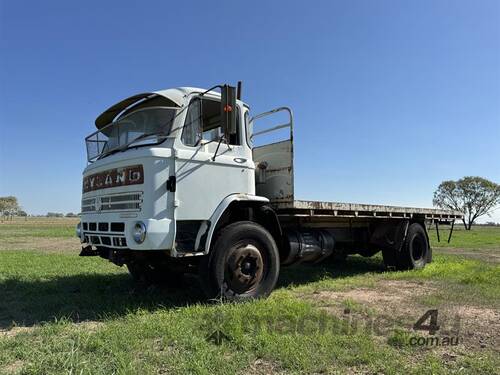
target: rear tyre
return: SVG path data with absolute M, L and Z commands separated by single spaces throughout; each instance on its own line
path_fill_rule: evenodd
M 385 265 L 389 268 L 394 268 L 398 270 L 421 269 L 425 267 L 426 263 L 430 262 L 432 258 L 432 255 L 425 230 L 419 223 L 414 223 L 409 226 L 404 244 L 400 252 L 392 249 L 386 249 L 382 252 Z
M 244 221 L 231 224 L 221 230 L 209 255 L 200 263 L 200 276 L 203 288 L 208 298 L 220 298 L 235 301 L 239 301 L 267 297 L 273 290 L 277 281 L 279 273 L 279 252 L 272 235 L 262 226 L 253 222 Z
M 399 269 L 420 269 L 424 268 L 430 255 L 430 250 L 428 240 L 424 228 L 418 223 L 414 223 L 409 226 L 404 246 L 403 247 L 399 261 Z

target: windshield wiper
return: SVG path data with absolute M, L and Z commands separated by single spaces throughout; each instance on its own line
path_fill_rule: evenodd
M 127 144 L 123 146 L 123 149 L 127 148 L 131 145 L 140 140 L 154 136 L 160 136 L 167 137 L 168 135 L 162 132 L 153 132 L 155 133 L 150 133 L 144 134 L 136 138 Z

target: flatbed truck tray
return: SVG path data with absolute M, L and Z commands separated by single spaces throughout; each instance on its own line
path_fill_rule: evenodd
M 457 211 L 427 208 L 402 207 L 396 206 L 366 204 L 335 202 L 300 200 L 283 202 L 273 202 L 272 205 L 279 216 L 314 217 L 365 218 L 422 218 L 426 220 L 447 222 L 462 218 L 462 214 Z

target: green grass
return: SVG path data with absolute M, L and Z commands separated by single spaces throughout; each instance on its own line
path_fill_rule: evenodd
M 69 227 L 62 227 L 54 228 L 50 226 L 41 226 L 37 228 L 23 228 L 7 227 L 1 228 L 0 235 L 0 239 L 11 237 L 17 237 L 58 238 L 66 238 L 74 236 L 75 230 L 74 226 Z
M 431 243 L 433 247 L 448 247 L 468 249 L 499 248 L 500 246 L 500 227 L 475 226 L 469 231 L 465 230 L 461 224 L 457 223 L 455 225 L 450 243 L 447 242 L 450 228 L 450 226 L 439 226 L 440 236 L 440 240 L 438 243 L 435 227 L 429 228 L 429 235 Z
M 313 298 L 322 292 L 348 291 L 360 288 L 375 288 L 386 280 L 431 284 L 435 289 L 411 302 L 422 310 L 455 304 L 500 309 L 500 267 L 496 264 L 450 255 L 435 254 L 434 262 L 421 271 L 385 272 L 380 255 L 373 258 L 351 257 L 343 265 L 325 264 L 283 268 L 276 291 L 268 299 L 239 304 L 206 303 L 196 279 L 188 279 L 182 290 L 134 284 L 126 271 L 100 258 L 82 258 L 68 252 L 50 253 L 39 251 L 2 251 L 2 244 L 17 238 L 51 238 L 55 241 L 73 236 L 75 220 L 45 221 L 39 219 L 33 222 L 0 223 L 0 330 L 6 330 L 7 334 L 0 333 L 0 373 L 47 374 L 74 373 L 82 374 L 191 373 L 203 374 L 266 373 L 339 373 L 354 372 L 391 374 L 408 373 L 422 374 L 459 372 L 464 373 L 497 374 L 500 363 L 497 353 L 489 347 L 480 350 L 462 349 L 452 361 L 444 360 L 440 351 L 429 348 L 412 347 L 407 344 L 410 332 L 398 326 L 381 338 L 362 327 L 352 330 L 347 323 L 347 315 L 329 313 Z M 497 238 L 500 232 L 497 228 L 478 228 L 470 232 L 458 230 L 452 246 L 474 249 L 500 248 Z M 343 298 L 338 301 L 339 307 L 359 316 L 377 317 L 377 311 L 351 298 Z M 218 345 L 207 339 L 215 331 L 223 332 L 228 338 Z
M 73 255 L 5 251 L 0 253 L 0 327 L 24 326 L 35 327 L 11 337 L 0 337 L 0 371 L 18 366 L 25 373 L 43 374 L 58 373 L 219 373 L 224 374 L 245 373 L 258 363 L 273 371 L 296 373 L 344 372 L 354 368 L 369 372 L 398 373 L 442 373 L 463 368 L 471 373 L 494 372 L 499 364 L 493 352 L 480 352 L 483 361 L 477 361 L 475 352 L 466 354 L 453 363 L 443 363 L 433 351 L 398 346 L 390 339 L 383 345 L 367 332 L 346 332 L 340 318 L 327 314 L 312 303 L 299 297 L 308 290 L 339 290 L 373 283 L 383 279 L 424 279 L 478 287 L 481 295 L 498 300 L 498 267 L 469 260 L 438 257 L 434 263 L 422 271 L 385 273 L 372 258 L 362 265 L 364 260 L 355 258 L 344 267 L 299 267 L 302 277 L 291 282 L 298 269 L 285 270 L 280 287 L 269 299 L 242 304 L 205 304 L 195 282 L 189 283 L 186 291 L 177 291 L 153 287 L 142 289 L 133 284 L 125 270 L 97 258 L 79 258 Z M 205 339 L 217 328 L 231 338 L 218 346 Z M 358 310 L 358 303 L 346 300 L 345 306 Z
M 75 236 L 75 227 L 79 220 L 78 218 L 27 218 L 26 220 L 22 218 L 16 218 L 12 221 L 7 221 L 0 222 L 0 241 L 7 241 L 11 239 L 31 237 L 38 238 L 69 238 Z
M 311 306 L 290 297 L 277 294 L 267 301 L 236 305 L 206 306 L 196 305 L 175 310 L 159 309 L 153 312 L 137 311 L 107 322 L 103 326 L 92 330 L 64 321 L 44 325 L 31 333 L 19 334 L 16 338 L 0 341 L 0 360 L 7 361 L 17 360 L 24 364 L 23 370 L 27 373 L 41 373 L 46 374 L 63 372 L 103 374 L 114 373 L 182 373 L 224 374 L 245 373 L 255 361 L 260 360 L 277 371 L 301 373 L 344 371 L 355 366 L 373 372 L 381 371 L 395 374 L 405 370 L 417 373 L 427 373 L 430 368 L 444 373 L 447 368 L 435 363 L 432 355 L 424 355 L 420 363 L 416 365 L 407 362 L 404 354 L 388 345 L 380 346 L 367 335 L 349 335 L 335 332 L 284 333 L 266 329 L 257 331 L 240 329 L 244 322 L 287 314 L 299 319 L 310 318 L 318 314 Z M 205 339 L 214 327 L 206 328 L 208 320 L 220 315 L 224 317 L 223 331 L 231 338 L 220 345 L 214 345 Z M 492 358 L 488 357 L 486 366 L 493 370 L 494 363 Z

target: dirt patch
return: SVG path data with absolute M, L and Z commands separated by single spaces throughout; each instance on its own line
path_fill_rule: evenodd
M 6 240 L 0 241 L 0 250 L 31 250 L 47 252 L 54 252 L 58 253 L 63 252 L 73 252 L 78 253 L 81 249 L 81 245 L 78 238 L 69 238 L 47 237 L 24 237 L 20 238 L 12 238 L 7 241 Z
M 1 373 L 6 374 L 17 374 L 21 372 L 24 363 L 20 360 L 17 360 L 3 367 Z
M 2 337 L 6 338 L 13 337 L 17 336 L 19 334 L 28 332 L 28 333 L 33 331 L 40 326 L 34 325 L 36 326 L 15 326 L 4 330 L 0 330 L 0 338 Z M 72 324 L 76 327 L 82 327 L 85 331 L 90 332 L 96 332 L 106 324 L 104 322 L 92 321 L 83 321 Z
M 464 336 L 464 341 L 469 341 L 475 346 L 481 348 L 491 348 L 500 352 L 500 342 L 499 338 L 500 328 L 500 311 L 496 309 L 467 306 L 456 306 L 455 309 L 457 315 L 463 321 L 462 328 L 462 333 Z
M 479 260 L 491 263 L 500 263 L 500 249 L 481 249 L 477 250 L 473 249 L 447 248 L 434 248 L 433 251 L 438 254 L 454 255 L 466 257 L 467 258 Z
M 433 307 L 426 306 L 419 303 L 419 298 L 442 290 L 443 285 L 431 282 L 423 282 L 383 280 L 378 282 L 374 288 L 358 288 L 346 291 L 321 291 L 304 297 L 310 300 L 329 313 L 344 319 L 348 318 L 358 326 L 369 330 L 380 339 L 387 338 L 397 328 L 406 330 L 419 335 L 426 335 L 426 332 L 413 332 L 413 326 L 422 315 L 431 308 L 438 308 L 438 323 L 440 327 L 437 335 L 459 337 L 461 344 L 467 348 L 488 348 L 500 351 L 500 344 L 498 336 L 500 329 L 500 311 L 493 308 L 450 304 Z
M 389 281 L 378 281 L 375 288 L 358 288 L 346 291 L 322 291 L 314 294 L 313 299 L 322 307 L 331 312 L 341 311 L 343 314 L 346 308 L 352 312 L 356 312 L 360 313 L 373 311 L 380 315 L 395 316 L 393 312 L 399 312 L 398 316 L 406 317 L 418 314 L 415 310 L 415 306 L 414 302 L 417 297 L 433 293 L 439 289 L 431 283 L 400 281 Z
M 279 366 L 274 362 L 258 358 L 248 367 L 241 373 L 255 375 L 280 374 L 284 374 L 285 372 L 279 370 Z
M 378 281 L 376 289 L 362 288 L 352 290 L 344 292 L 333 293 L 334 295 L 338 294 L 346 298 L 351 298 L 362 303 L 375 304 L 380 307 L 384 306 L 386 304 L 392 304 L 399 303 L 402 301 L 407 301 L 409 297 L 413 297 L 427 294 L 435 291 L 438 289 L 430 283 L 418 282 L 396 281 Z M 333 292 L 324 292 L 330 294 Z
M 104 322 L 92 321 L 83 321 L 85 322 L 74 323 L 78 326 L 83 326 L 86 331 L 89 332 L 95 332 L 99 330 L 101 328 L 105 326 L 105 324 Z
M 13 337 L 21 333 L 33 331 L 34 327 L 16 326 L 6 330 L 0 330 L 0 337 Z

